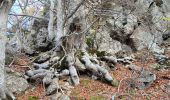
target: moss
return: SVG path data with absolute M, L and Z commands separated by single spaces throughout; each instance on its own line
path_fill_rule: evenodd
M 13 59 L 14 58 L 9 55 L 8 54 L 5 58 L 5 65 L 9 65 L 13 60 Z
M 66 57 L 61 61 L 61 65 L 58 65 L 58 67 L 62 68 L 60 69 L 65 69 L 65 68 L 68 64 L 67 60 L 66 62 Z M 61 57 L 59 61 L 63 58 Z
M 96 49 L 88 49 L 88 53 L 92 54 L 96 54 L 99 58 L 100 57 L 107 55 L 106 51 L 99 51 Z
M 88 86 L 90 82 L 90 80 L 88 79 L 84 79 L 83 78 L 82 83 L 84 86 Z
M 28 100 L 39 100 L 39 98 L 35 96 L 30 96 L 29 95 Z
M 107 100 L 107 98 L 103 96 L 97 95 L 93 96 L 90 96 L 90 100 Z
M 74 100 L 85 100 L 83 98 L 85 97 L 81 96 L 79 91 L 73 91 L 71 94 L 71 98 Z
M 75 54 L 75 56 L 79 58 L 80 60 L 81 58 L 84 54 L 85 53 L 80 50 L 77 50 Z
M 87 37 L 86 40 L 86 44 L 87 44 L 89 48 L 93 48 L 94 44 L 94 38 L 92 37 Z
M 97 51 L 96 53 L 98 57 L 105 56 L 106 55 L 106 51 Z
M 132 90 L 128 90 L 128 93 L 133 96 L 135 95 L 135 90 L 134 89 Z
M 112 78 L 113 76 L 113 82 L 112 80 L 111 84 L 113 87 L 118 87 L 119 86 L 119 82 L 113 75 Z
M 111 0 L 110 2 L 107 2 L 102 4 L 102 8 L 106 9 L 110 9 L 114 8 L 114 2 L 113 4 Z

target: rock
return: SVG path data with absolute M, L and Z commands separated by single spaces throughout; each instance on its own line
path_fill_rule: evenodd
M 69 96 L 68 96 L 64 94 L 57 100 L 70 100 Z
M 63 94 L 59 92 L 50 96 L 50 100 L 59 100 L 59 99 L 62 95 Z
M 128 23 L 124 26 L 124 30 L 125 34 L 132 34 L 132 33 L 137 25 L 137 17 L 136 16 L 132 14 L 128 14 L 126 18 L 127 22 Z
M 29 85 L 27 81 L 25 79 L 14 74 L 7 74 L 6 78 L 7 76 L 7 78 L 6 82 L 7 86 L 8 89 L 12 92 L 16 94 L 19 94 L 23 92 L 27 89 Z
M 60 87 L 58 83 L 59 79 L 58 78 L 54 78 L 51 83 L 46 90 L 46 95 L 51 95 L 57 92 Z
M 108 53 L 114 54 L 121 50 L 122 50 L 121 43 L 118 41 L 113 40 L 110 36 L 109 31 L 108 33 L 107 29 L 104 29 L 101 33 L 97 33 L 96 36 L 96 40 L 98 43 L 98 50 L 101 51 L 106 51 Z
M 161 66 L 157 63 L 150 65 L 150 67 L 156 69 L 160 69 Z
M 133 40 L 134 46 L 136 49 L 136 50 L 140 50 L 144 48 L 151 46 L 149 45 L 153 43 L 154 37 L 149 31 L 147 27 L 140 27 L 140 25 L 137 29 L 136 28 L 130 38 Z
M 148 11 L 148 9 L 153 2 L 155 0 L 136 0 L 135 5 L 138 9 L 136 9 L 136 12 L 142 14 L 143 14 L 143 13 Z
M 163 40 L 168 40 L 166 39 L 170 38 L 170 32 L 168 32 L 162 35 Z
M 149 87 L 156 79 L 156 75 L 148 71 L 143 70 L 140 75 L 136 80 L 137 84 L 136 85 L 137 88 L 141 89 L 145 89 Z
M 150 65 L 150 67 L 156 69 L 157 70 L 170 68 L 170 65 L 165 65 L 167 64 L 161 65 L 157 63 Z M 170 61 L 169 60 L 169 62 L 170 62 Z
M 169 62 L 169 57 L 166 56 L 161 54 L 154 54 L 156 60 L 159 64 L 164 65 L 169 64 L 170 60 Z
M 151 47 L 149 47 L 152 52 L 159 54 L 164 54 L 165 49 L 160 47 L 155 43 L 154 43 L 149 46 Z

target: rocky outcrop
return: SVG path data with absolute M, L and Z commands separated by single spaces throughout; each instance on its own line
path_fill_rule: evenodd
M 109 12 L 111 13 L 106 13 L 104 17 L 102 15 L 103 21 L 102 19 L 102 24 L 105 20 L 105 25 L 106 27 L 101 29 L 99 34 L 98 32 L 97 35 L 97 41 L 101 41 L 100 42 L 99 50 L 102 50 L 114 53 L 120 51 L 118 50 L 122 50 L 122 46 L 125 45 L 133 50 L 140 50 L 145 48 L 149 48 L 152 51 L 158 53 L 164 53 L 164 50 L 159 47 L 163 40 L 161 35 L 170 31 L 168 31 L 168 27 L 170 27 L 170 21 L 166 20 L 163 19 L 165 18 L 169 18 L 170 16 L 170 9 L 168 5 L 170 1 L 166 0 L 137 0 L 134 2 L 130 2 L 132 1 L 125 2 L 111 1 L 107 2 L 107 7 L 109 8 L 105 9 L 103 8 L 105 12 L 103 13 Z M 103 12 L 98 12 L 99 15 Z M 108 18 L 107 14 L 110 16 Z M 163 38 L 165 38 L 164 34 Z

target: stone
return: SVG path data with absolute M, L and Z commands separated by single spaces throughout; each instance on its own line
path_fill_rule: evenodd
M 169 57 L 166 56 L 161 54 L 154 54 L 156 60 L 159 64 L 164 65 L 169 64 Z
M 29 85 L 27 81 L 28 80 L 26 80 L 23 78 L 14 74 L 7 74 L 6 77 L 6 82 L 8 90 L 15 94 L 19 94 L 23 92 L 27 89 Z
M 137 11 L 136 12 L 141 14 L 147 12 L 149 7 L 150 7 L 151 3 L 153 3 L 154 0 L 137 0 L 135 3 L 136 8 L 139 8 L 135 10 Z
M 113 40 L 110 36 L 109 31 L 108 33 L 107 29 L 103 29 L 102 32 L 96 34 L 96 40 L 98 43 L 98 50 L 101 51 L 106 51 L 108 53 L 114 54 L 121 50 L 122 50 L 121 43 L 118 41 Z
M 157 63 L 150 65 L 150 67 L 156 69 L 160 69 L 160 65 Z
M 58 99 L 61 100 L 70 100 L 69 96 L 64 94 Z
M 59 99 L 62 95 L 63 94 L 59 92 L 50 96 L 50 100 L 59 100 Z
M 148 71 L 144 70 L 143 70 L 138 78 L 136 79 L 137 83 L 136 87 L 140 89 L 145 89 L 149 87 L 156 79 L 156 75 Z
M 150 49 L 153 53 L 161 54 L 164 54 L 165 49 L 160 47 L 155 43 L 152 44 L 151 43 L 149 47 Z
M 135 50 L 140 50 L 144 48 L 149 47 L 149 45 L 153 43 L 154 37 L 149 31 L 150 30 L 146 27 L 139 26 L 137 29 L 135 29 L 133 33 L 130 37 L 133 41 L 134 43 L 134 47 L 137 49 Z

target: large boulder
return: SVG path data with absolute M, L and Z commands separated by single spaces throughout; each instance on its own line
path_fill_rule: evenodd
M 154 42 L 153 39 L 154 41 L 154 36 L 152 35 L 147 27 L 138 27 L 133 33 L 130 38 L 132 38 L 133 41 L 136 49 L 139 50 L 140 50 L 146 47 L 150 47 L 148 46 L 150 45 Z

